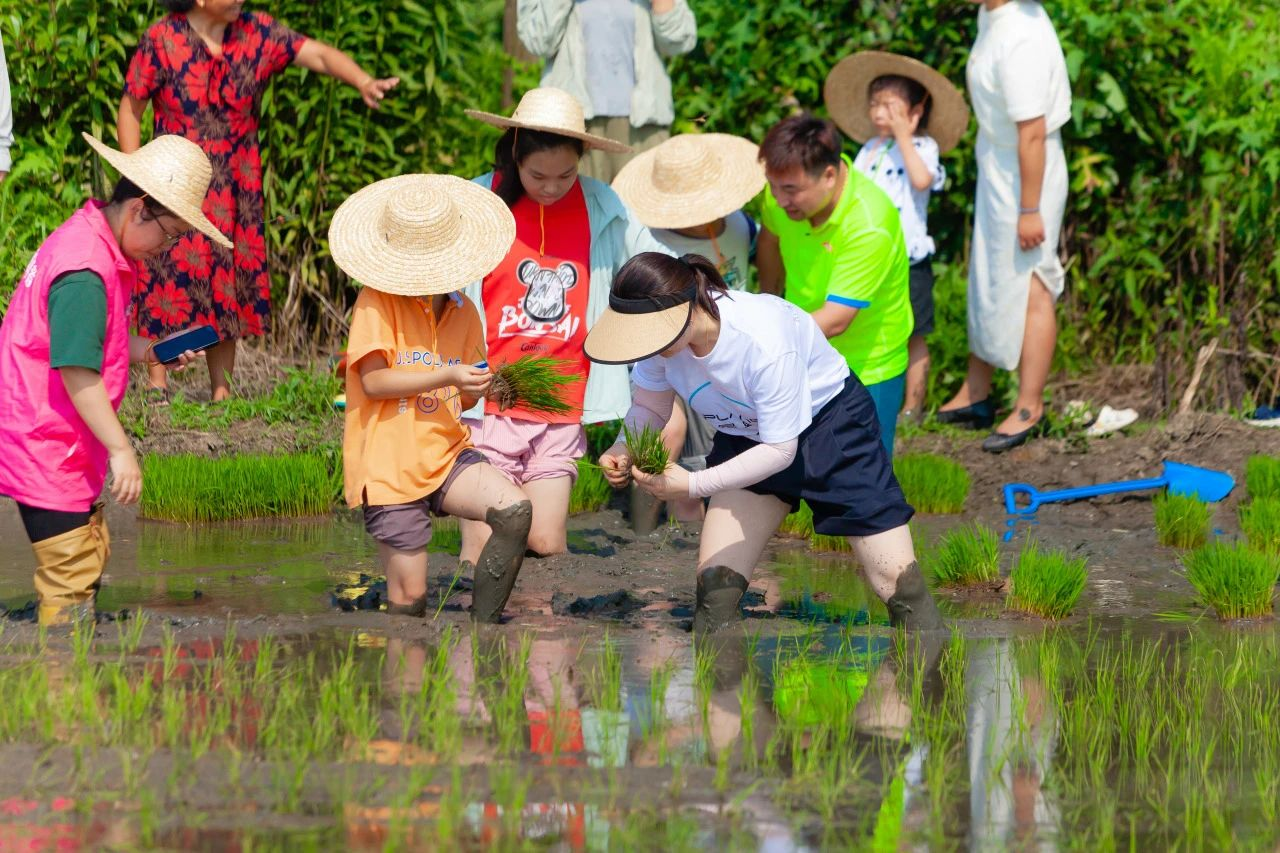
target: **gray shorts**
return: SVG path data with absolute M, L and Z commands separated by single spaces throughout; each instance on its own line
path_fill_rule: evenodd
M 706 456 L 711 450 L 716 431 L 704 417 L 689 407 L 685 400 L 677 395 L 676 403 L 684 412 L 687 423 L 687 429 L 678 464 L 689 471 L 701 471 L 707 469 Z
M 931 334 L 935 330 L 934 309 L 934 276 L 931 258 L 927 257 L 912 264 L 909 269 L 909 296 L 914 318 L 914 328 L 912 334 L 922 336 Z
M 424 548 L 429 544 L 432 534 L 432 515 L 444 515 L 442 505 L 444 497 L 458 475 L 470 466 L 488 461 L 485 456 L 473 448 L 467 448 L 459 454 L 445 480 L 437 490 L 422 498 L 405 504 L 385 505 L 363 505 L 363 511 L 366 530 L 375 541 L 401 551 L 414 551 Z

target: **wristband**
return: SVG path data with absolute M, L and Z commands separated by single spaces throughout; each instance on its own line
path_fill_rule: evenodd
M 1040 212 L 1039 206 L 1023 208 L 1025 207 L 1019 207 L 1019 215 L 1023 215 L 1036 214 Z
M 159 360 L 152 361 L 150 357 L 154 355 L 153 351 L 159 339 L 152 339 L 144 351 L 144 355 L 143 362 L 149 364 L 160 364 Z

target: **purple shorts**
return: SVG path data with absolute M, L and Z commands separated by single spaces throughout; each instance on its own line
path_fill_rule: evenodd
M 424 548 L 429 544 L 432 534 L 432 515 L 444 515 L 442 505 L 444 497 L 458 475 L 470 466 L 487 461 L 484 455 L 473 448 L 467 448 L 459 454 L 445 480 L 437 490 L 422 498 L 405 504 L 383 505 L 364 505 L 363 511 L 366 530 L 375 541 L 401 551 L 414 551 Z

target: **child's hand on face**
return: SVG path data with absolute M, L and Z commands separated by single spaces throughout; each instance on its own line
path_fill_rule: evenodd
M 920 119 L 920 114 L 914 110 L 910 110 L 900 98 L 893 98 L 886 103 L 888 126 L 895 138 L 900 141 L 913 137 L 918 126 Z
M 485 367 L 478 367 L 473 365 L 463 364 L 451 368 L 454 372 L 453 383 L 463 397 L 484 397 L 488 392 L 494 375 Z

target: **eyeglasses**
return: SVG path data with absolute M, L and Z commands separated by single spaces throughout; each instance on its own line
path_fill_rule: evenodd
M 170 248 L 175 245 L 183 235 L 183 232 L 172 232 L 163 225 L 159 217 L 155 217 L 153 220 L 165 236 L 165 240 L 162 245 L 165 248 Z

